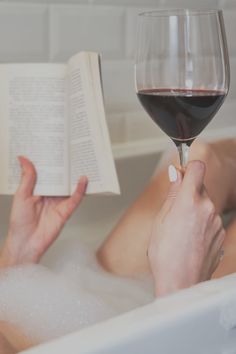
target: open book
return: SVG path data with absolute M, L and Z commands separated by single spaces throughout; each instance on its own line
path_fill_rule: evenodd
M 82 52 L 72 57 L 66 65 L 53 63 L 37 64 L 0 64 L 0 71 L 0 194 L 13 194 L 18 185 L 21 172 L 17 156 L 22 155 L 28 157 L 35 165 L 38 175 L 35 194 L 60 196 L 69 195 L 73 192 L 80 176 L 84 175 L 88 176 L 89 182 L 86 194 L 99 193 L 110 193 L 119 194 L 119 185 L 113 160 L 110 141 L 105 116 L 102 92 L 100 70 L 100 61 L 98 53 Z

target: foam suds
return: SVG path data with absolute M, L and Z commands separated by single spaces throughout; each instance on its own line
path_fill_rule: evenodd
M 150 302 L 153 298 L 152 284 L 151 279 L 142 279 L 138 280 L 116 277 L 102 270 L 96 261 L 93 250 L 87 248 L 79 240 L 64 240 L 58 242 L 48 253 L 41 265 L 26 265 L 6 270 L 0 273 L 0 320 L 8 321 L 21 328 L 31 341 L 42 342 L 62 335 L 106 319 Z

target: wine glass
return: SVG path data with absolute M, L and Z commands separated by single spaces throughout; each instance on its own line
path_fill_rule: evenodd
M 191 144 L 211 120 L 219 109 L 228 93 L 230 77 L 229 70 L 229 63 L 225 31 L 224 27 L 223 14 L 221 10 L 204 10 L 173 9 L 140 13 L 138 21 L 138 38 L 135 69 L 135 75 L 136 93 L 142 105 L 153 120 L 175 143 L 179 152 L 181 168 L 186 165 L 188 158 L 188 151 Z

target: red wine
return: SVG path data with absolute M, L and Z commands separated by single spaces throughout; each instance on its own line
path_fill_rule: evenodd
M 205 90 L 165 89 L 146 89 L 138 92 L 138 97 L 142 105 L 153 120 L 177 145 L 183 141 L 190 145 L 195 138 L 206 126 L 214 116 L 222 104 L 227 94 L 223 91 Z

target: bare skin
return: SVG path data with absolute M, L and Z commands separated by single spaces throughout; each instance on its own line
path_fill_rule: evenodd
M 3 354 L 13 354 L 17 353 L 17 349 L 11 345 L 11 344 L 4 334 L 3 335 L 4 331 L 3 333 L 0 333 L 0 353 Z M 0 324 L 0 331 L 2 332 L 2 329 Z
M 37 263 L 46 251 L 59 235 L 66 222 L 81 202 L 87 186 L 87 177 L 81 177 L 77 187 L 71 197 L 50 197 L 34 196 L 33 193 L 37 177 L 35 169 L 32 163 L 24 157 L 19 158 L 22 168 L 22 179 L 14 198 L 10 219 L 10 225 L 8 234 L 1 255 L 1 261 L 2 265 L 8 266 L 27 263 Z
M 207 194 L 203 184 L 205 173 L 205 165 L 200 161 L 193 161 L 188 164 L 184 177 L 178 171 L 176 181 L 171 183 L 166 200 L 154 219 L 148 249 L 148 259 L 154 280 L 156 297 L 159 297 L 210 279 L 212 274 L 218 265 L 220 260 L 221 249 L 225 238 L 225 231 L 223 227 L 221 218 L 216 212 L 214 205 Z
M 155 175 L 138 198 L 125 213 L 118 223 L 108 236 L 98 251 L 97 256 L 103 267 L 109 271 L 122 276 L 131 276 L 150 271 L 149 263 L 146 256 L 146 251 L 148 247 L 150 238 L 153 221 L 156 214 L 160 209 L 168 193 L 169 183 L 167 175 L 167 166 Z M 227 139 L 210 144 L 202 143 L 193 143 L 190 154 L 190 160 L 200 160 L 206 163 L 206 174 L 204 183 L 209 195 L 215 206 L 216 212 L 220 213 L 235 206 L 236 202 L 235 178 L 236 174 L 236 141 L 232 139 Z M 173 165 L 177 165 L 177 156 L 172 161 Z M 226 258 L 225 256 L 221 265 L 222 267 Z
M 86 177 L 81 178 L 75 191 L 72 196 L 63 198 L 34 196 L 33 192 L 37 177 L 35 169 L 32 163 L 25 158 L 21 157 L 20 161 L 22 168 L 22 179 L 14 198 L 10 219 L 10 225 L 8 234 L 0 256 L 0 270 L 10 266 L 15 266 L 20 264 L 37 263 L 46 251 L 59 235 L 63 227 L 76 208 L 80 205 L 86 189 L 87 181 Z M 25 349 L 33 345 L 21 331 L 12 324 L 0 321 L 0 354 L 12 354 Z
M 17 328 L 12 324 L 8 323 L 4 321 L 0 321 L 0 353 L 3 354 L 14 354 L 20 351 L 25 350 L 29 348 L 33 345 L 28 339 L 22 332 L 21 330 Z M 34 345 L 36 344 L 35 342 Z
M 224 236 L 217 212 L 231 206 L 233 202 L 229 192 L 234 178 L 222 166 L 222 162 L 216 154 L 216 149 L 213 144 L 210 149 L 200 145 L 192 155 L 192 160 L 197 155 L 212 165 L 213 172 L 206 175 L 205 183 L 209 185 L 209 195 L 214 194 L 213 184 L 227 185 L 228 189 L 219 188 L 215 200 L 216 206 L 213 210 L 208 197 L 202 193 L 198 187 L 198 202 L 193 205 L 193 215 L 195 219 L 189 232 L 194 230 L 193 224 L 198 226 L 200 217 L 204 225 L 208 224 L 209 244 L 206 237 L 202 237 L 202 247 L 194 247 L 188 253 L 188 247 L 182 248 L 179 259 L 183 257 L 183 253 L 188 256 L 197 249 L 198 261 L 191 267 L 192 271 L 183 279 L 181 272 L 187 269 L 178 261 L 178 272 L 174 274 L 158 253 L 161 249 L 161 254 L 166 254 L 166 259 L 170 259 L 173 249 L 171 236 L 173 232 L 167 228 L 160 233 L 160 219 L 162 224 L 171 225 L 171 218 L 181 219 L 174 211 L 182 211 L 181 215 L 186 215 L 189 205 L 181 202 L 182 198 L 188 201 L 191 194 L 191 189 L 184 198 L 180 197 L 186 191 L 186 183 L 181 181 L 181 187 L 175 198 L 176 202 L 171 205 L 170 214 L 163 214 L 163 209 L 159 212 L 164 201 L 168 195 L 169 184 L 165 170 L 161 171 L 151 182 L 145 191 L 138 200 L 128 211 L 108 240 L 98 254 L 100 261 L 109 270 L 122 275 L 131 275 L 152 269 L 155 282 L 156 295 L 163 295 L 184 287 L 190 286 L 198 281 L 209 279 L 210 275 L 215 268 L 219 261 L 219 252 Z M 32 195 L 36 179 L 36 172 L 32 164 L 24 158 L 21 163 L 24 172 L 20 186 L 15 196 L 12 211 L 8 236 L 0 260 L 0 268 L 17 264 L 38 262 L 43 254 L 58 236 L 66 221 L 74 210 L 80 203 L 86 187 L 86 179 L 81 181 L 73 196 L 69 198 L 50 198 L 36 197 Z M 26 347 L 30 345 L 22 333 L 8 324 L 1 323 L 0 330 L 3 334 L 6 347 L 19 349 L 19 343 Z M 180 279 L 171 289 L 167 284 L 172 282 L 173 276 Z M 176 235 L 175 242 L 181 243 L 178 238 L 185 230 L 180 230 Z M 198 240 L 199 231 L 192 233 L 194 241 Z M 220 169 L 221 174 L 213 174 Z M 145 254 L 149 248 L 149 257 Z M 203 234 L 206 235 L 207 228 L 205 228 Z M 162 269 L 163 276 L 159 276 Z M 198 182 L 193 180 L 193 185 Z M 221 151 L 223 145 L 218 149 Z M 204 205 L 208 204 L 209 209 Z M 199 185 L 203 183 L 203 178 Z M 166 236 L 161 238 L 161 234 Z M 24 248 L 20 246 L 24 243 Z M 14 333 L 9 337 L 9 333 Z
M 227 229 L 227 236 L 225 239 L 223 247 L 224 247 L 224 257 L 222 261 L 219 265 L 216 270 L 213 274 L 212 278 L 219 278 L 236 272 L 236 217 L 232 222 Z

